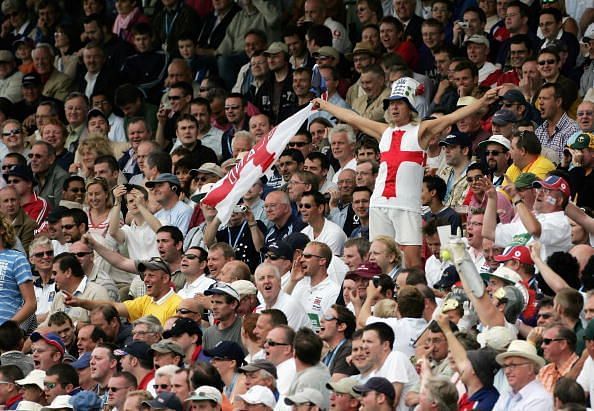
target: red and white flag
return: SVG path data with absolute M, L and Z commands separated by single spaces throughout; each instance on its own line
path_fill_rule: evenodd
M 265 174 L 270 171 L 290 140 L 302 126 L 311 113 L 313 104 L 310 104 L 275 127 L 235 165 L 223 179 L 219 180 L 211 190 L 201 201 L 206 204 L 216 208 L 218 212 L 217 216 L 223 225 L 227 223 L 232 213 L 233 208 L 247 191 Z

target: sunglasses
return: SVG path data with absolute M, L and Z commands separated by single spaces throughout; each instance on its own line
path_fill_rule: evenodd
M 486 156 L 491 156 L 489 155 L 495 156 L 497 156 L 503 153 L 501 151 L 493 150 L 492 151 L 486 150 L 485 153 Z
M 199 256 L 192 254 L 184 254 L 183 253 L 182 258 L 187 258 L 189 260 L 194 260 L 199 258 Z
M 270 339 L 266 339 L 268 340 L 265 340 L 265 344 L 266 344 L 271 347 L 280 346 L 288 346 L 292 344 L 286 343 L 276 342 Z
M 181 99 L 183 97 L 181 96 L 169 96 L 168 99 L 172 101 L 177 101 Z
M 32 256 L 38 258 L 49 257 L 53 257 L 54 255 L 54 254 L 53 250 L 47 250 L 49 251 L 44 251 L 32 254 Z
M 7 184 L 13 185 L 14 184 L 18 184 L 24 180 L 18 179 L 9 179 L 8 181 L 7 179 Z
M 89 255 L 93 254 L 93 252 L 78 252 L 74 253 L 70 253 L 73 255 L 79 258 L 82 258 Z
M 538 65 L 543 66 L 546 64 L 551 65 L 555 64 L 558 62 L 554 59 L 547 59 L 549 60 L 544 60 L 538 61 Z
M 567 339 L 563 338 L 543 338 L 542 343 L 542 345 L 548 345 L 552 343 L 553 342 L 559 341 L 563 341 Z
M 289 142 L 288 145 L 290 147 L 303 147 L 309 143 L 305 142 Z
M 7 132 L 3 132 L 2 135 L 4 137 L 6 137 L 11 136 L 16 134 L 20 134 L 22 130 L 20 129 L 22 128 L 17 128 L 12 130 L 11 130 Z
M 334 321 L 334 320 L 338 321 L 339 319 L 336 317 L 328 314 L 324 314 L 322 318 L 326 321 Z
M 274 261 L 281 259 L 281 257 L 275 254 L 269 253 L 267 253 L 265 257 L 271 260 Z
M 179 308 L 181 309 L 176 309 L 176 313 L 183 314 L 181 315 L 193 314 L 197 314 L 197 312 L 184 308 Z
M 39 154 L 29 153 L 28 156 L 29 159 L 34 159 L 32 158 L 39 159 L 43 158 L 46 156 Z
M 164 390 L 168 389 L 171 386 L 168 384 L 154 384 L 153 387 L 154 390 L 156 390 L 160 388 Z
M 484 176 L 476 176 L 474 177 L 470 176 L 466 178 L 466 181 L 469 183 L 476 182 L 480 181 L 483 177 Z
M 323 257 L 318 255 L 310 254 L 303 253 L 302 256 L 303 258 L 308 259 L 313 257 L 320 258 L 325 258 Z
M 304 204 L 299 204 L 298 207 L 300 209 L 304 208 L 307 209 L 311 209 L 313 206 L 311 204 L 307 204 L 308 203 Z
M 112 392 L 116 392 L 120 390 L 129 388 L 131 387 L 107 387 L 107 390 Z
M 58 384 L 59 383 L 44 382 L 44 387 L 51 390 L 52 389 L 54 389 Z

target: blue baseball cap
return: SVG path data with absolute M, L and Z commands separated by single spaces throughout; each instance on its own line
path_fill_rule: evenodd
M 91 353 L 89 352 L 84 352 L 77 360 L 71 363 L 71 366 L 77 370 L 85 369 L 89 367 L 90 365 Z

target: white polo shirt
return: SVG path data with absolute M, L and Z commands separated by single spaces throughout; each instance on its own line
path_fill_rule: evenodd
M 295 286 L 292 295 L 297 301 L 301 302 L 310 321 L 312 330 L 317 331 L 320 329 L 320 319 L 324 312 L 332 306 L 336 301 L 341 290 L 339 285 L 335 283 L 328 277 L 315 286 L 311 286 L 309 277 L 305 277 Z

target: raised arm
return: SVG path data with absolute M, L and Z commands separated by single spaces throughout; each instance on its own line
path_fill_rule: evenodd
M 444 334 L 447 340 L 449 350 L 456 365 L 456 367 L 461 374 L 465 368 L 472 365 L 469 363 L 466 351 L 462 345 L 456 337 L 451 329 L 450 324 L 450 320 L 446 314 L 441 313 L 437 316 L 436 321 L 440 327 Z
M 419 134 L 419 144 L 424 150 L 428 147 L 430 142 L 433 137 L 440 134 L 448 127 L 470 115 L 491 104 L 497 100 L 499 87 L 488 90 L 479 100 L 472 104 L 461 108 L 449 114 L 439 118 L 431 120 L 426 120 L 421 123 Z
M 93 238 L 91 234 L 88 233 L 83 236 L 83 240 L 101 256 L 109 263 L 118 269 L 128 272 L 132 273 L 136 273 L 136 268 L 134 260 L 124 257 L 120 254 L 116 252 L 101 244 Z
M 523 202 L 516 189 L 514 184 L 509 180 L 508 183 L 503 189 L 512 200 L 515 207 L 516 214 L 518 214 L 522 223 L 530 235 L 536 238 L 540 237 L 542 230 L 542 226 L 531 211 Z M 506 180 L 507 176 L 505 176 Z
M 495 240 L 495 232 L 497 224 L 497 193 L 489 177 L 483 177 L 482 181 L 483 180 L 486 187 L 487 203 L 483 220 L 482 234 L 483 238 L 490 240 L 494 242 Z
M 561 289 L 570 287 L 564 279 L 542 260 L 541 255 L 541 244 L 538 240 L 529 245 L 530 253 L 535 265 L 548 286 L 556 293 Z
M 135 197 L 137 207 L 141 215 L 152 230 L 156 233 L 162 224 L 154 215 L 147 206 L 146 200 L 144 198 L 144 194 L 137 189 L 133 189 L 130 193 Z
M 590 234 L 594 234 L 594 219 L 588 216 L 582 209 L 578 207 L 573 203 L 569 202 L 565 209 L 565 212 L 567 216 L 581 226 Z
M 221 222 L 217 215 L 206 225 L 204 232 L 203 240 L 206 246 L 209 247 L 213 245 L 216 241 L 216 234 L 221 224 Z
M 109 217 L 108 234 L 116 240 L 118 244 L 123 244 L 125 241 L 125 236 L 123 231 L 120 227 L 120 215 L 121 205 L 123 198 L 126 193 L 126 189 L 124 185 L 117 185 L 113 190 L 113 194 L 115 198 L 114 205 L 109 212 Z
M 367 119 L 359 115 L 355 112 L 351 110 L 336 106 L 320 98 L 313 99 L 314 107 L 317 107 L 321 110 L 326 111 L 338 119 L 361 130 L 365 133 L 375 138 L 379 141 L 384 131 L 388 128 L 387 124 L 382 123 Z

